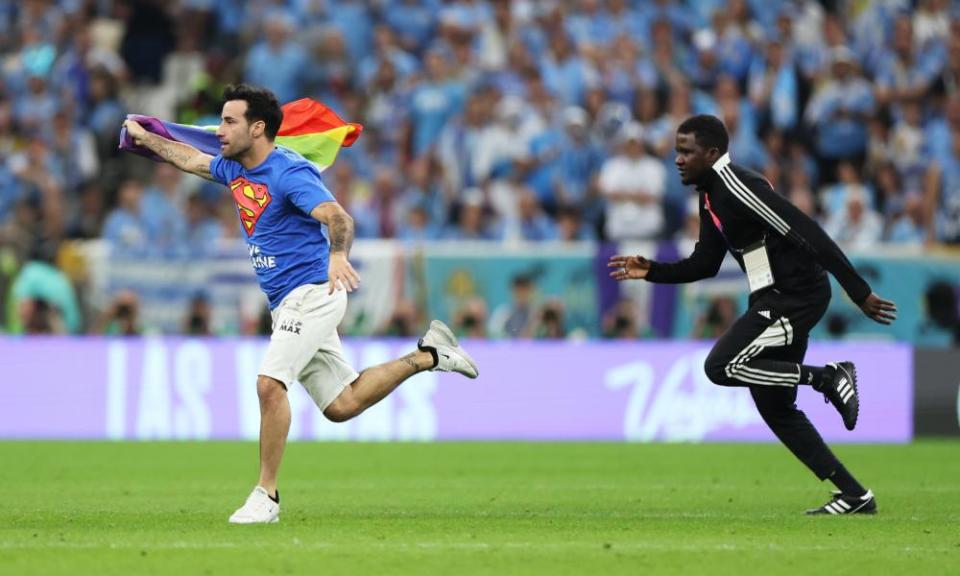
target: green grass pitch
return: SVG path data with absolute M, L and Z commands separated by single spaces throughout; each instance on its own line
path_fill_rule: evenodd
M 819 483 L 779 445 L 695 445 L 475 443 L 401 444 L 291 443 L 283 469 L 281 523 L 269 526 L 229 526 L 225 519 L 244 500 L 256 477 L 256 443 L 134 443 L 0 442 L 0 575 L 266 574 L 858 574 L 960 574 L 960 442 L 938 441 L 902 446 L 838 446 L 837 453 L 876 492 L 881 513 L 875 517 L 804 517 L 802 510 L 827 500 L 829 485 Z

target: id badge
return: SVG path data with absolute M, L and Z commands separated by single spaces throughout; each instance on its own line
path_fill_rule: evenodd
M 763 240 L 749 246 L 743 250 L 743 261 L 747 276 L 749 288 L 751 293 L 773 285 L 774 279 L 766 248 L 765 241 Z

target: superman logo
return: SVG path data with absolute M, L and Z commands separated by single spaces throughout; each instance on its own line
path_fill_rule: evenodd
M 272 198 L 266 185 L 252 182 L 244 178 L 238 178 L 230 183 L 230 188 L 237 205 L 241 222 L 248 236 L 252 236 L 259 219 L 270 203 Z

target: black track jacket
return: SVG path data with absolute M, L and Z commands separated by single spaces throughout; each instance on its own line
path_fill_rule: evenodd
M 773 190 L 772 186 L 760 174 L 732 163 L 727 152 L 713 165 L 712 169 L 697 186 L 699 197 L 700 223 L 699 239 L 692 254 L 686 259 L 672 263 L 652 262 L 646 280 L 657 283 L 685 283 L 715 276 L 728 249 L 743 269 L 742 250 L 765 238 L 774 281 L 773 287 L 784 293 L 801 293 L 812 289 L 826 280 L 825 269 L 832 274 L 855 303 L 860 304 L 871 294 L 871 288 L 856 271 L 840 249 L 818 224 Z

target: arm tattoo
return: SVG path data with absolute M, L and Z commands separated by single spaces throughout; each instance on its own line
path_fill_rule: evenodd
M 328 225 L 328 229 L 330 241 L 330 248 L 331 252 L 344 252 L 348 255 L 352 245 L 354 234 L 354 230 L 352 218 L 344 212 L 341 211 L 331 217 Z
M 156 134 L 148 133 L 146 137 L 142 139 L 142 143 L 148 148 L 179 169 L 208 179 L 212 179 L 209 162 L 204 160 L 206 155 L 189 145 L 169 140 Z

